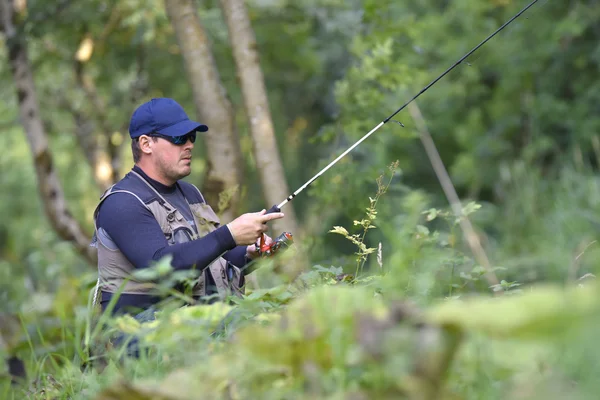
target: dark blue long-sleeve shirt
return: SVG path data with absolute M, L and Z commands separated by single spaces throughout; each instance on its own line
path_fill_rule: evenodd
M 105 245 L 113 248 L 117 247 L 136 268 L 144 268 L 168 254 L 172 255 L 171 265 L 177 270 L 192 268 L 202 270 L 220 256 L 241 268 L 248 262 L 246 258 L 246 246 L 237 246 L 228 227 L 223 225 L 201 238 L 187 242 L 174 244 L 169 246 L 160 226 L 151 212 L 145 207 L 132 195 L 125 193 L 114 193 L 105 199 L 99 210 L 97 221 L 97 226 L 99 231 L 98 240 L 102 240 Z M 182 212 L 185 217 L 193 223 L 193 219 L 184 197 L 177 185 L 166 186 L 148 177 L 139 167 L 135 166 L 133 170 L 141 175 L 162 195 Z M 137 295 L 122 295 L 123 302 L 128 302 L 127 298 L 133 296 L 142 299 Z M 103 303 L 107 302 L 111 295 L 103 295 Z

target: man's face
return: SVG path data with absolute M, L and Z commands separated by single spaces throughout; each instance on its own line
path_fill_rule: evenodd
M 189 138 L 184 145 L 176 145 L 163 138 L 158 138 L 154 144 L 152 152 L 154 157 L 155 165 L 158 171 L 166 178 L 174 182 L 187 176 L 191 173 L 192 150 L 194 145 Z

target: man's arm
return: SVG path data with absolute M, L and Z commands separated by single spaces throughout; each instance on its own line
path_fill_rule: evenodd
M 230 262 L 237 267 L 242 268 L 250 259 L 246 257 L 247 251 L 247 246 L 238 246 L 233 249 L 223 254 L 223 258 Z
M 224 225 L 201 238 L 188 242 L 169 246 L 167 241 L 158 223 L 151 212 L 135 197 L 126 193 L 115 193 L 108 197 L 100 207 L 97 223 L 99 228 L 103 228 L 122 252 L 136 268 L 147 268 L 152 261 L 156 261 L 168 254 L 172 254 L 172 265 L 174 269 L 188 269 L 194 267 L 200 271 L 224 253 L 236 247 L 235 241 L 228 227 Z
M 232 250 L 229 251 L 223 255 L 223 258 L 229 261 L 241 269 L 244 275 L 247 275 L 253 272 L 256 268 L 257 264 L 252 262 L 258 257 L 257 249 L 255 245 L 250 245 L 248 246 L 238 246 Z M 273 239 L 265 233 L 264 235 L 265 239 L 265 243 L 268 245 L 272 243 Z

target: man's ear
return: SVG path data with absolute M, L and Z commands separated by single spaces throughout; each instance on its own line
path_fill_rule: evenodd
M 139 137 L 139 145 L 140 149 L 143 153 L 148 154 L 152 153 L 152 147 L 154 143 L 151 139 L 151 138 L 145 135 L 143 135 Z

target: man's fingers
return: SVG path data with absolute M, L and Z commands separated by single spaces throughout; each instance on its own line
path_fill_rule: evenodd
M 275 219 L 279 219 L 284 217 L 284 213 L 280 213 L 275 213 L 267 214 L 262 216 L 261 219 L 263 222 L 267 222 Z

